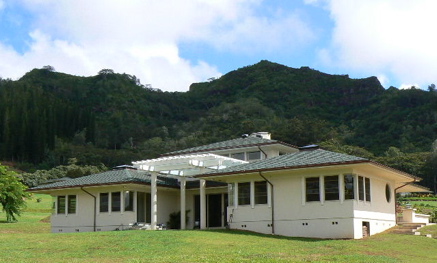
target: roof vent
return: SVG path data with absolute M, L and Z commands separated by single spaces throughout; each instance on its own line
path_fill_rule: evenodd
M 270 140 L 271 138 L 271 133 L 267 132 L 256 132 L 254 133 L 253 133 L 249 136 L 261 138 L 263 139 L 267 139 Z
M 316 150 L 320 148 L 319 145 L 311 144 L 313 145 L 310 145 L 299 147 L 299 150 L 302 151 L 307 151 Z
M 113 167 L 112 170 L 121 170 L 126 169 L 137 170 L 137 168 L 133 166 L 129 165 L 118 165 L 120 166 Z

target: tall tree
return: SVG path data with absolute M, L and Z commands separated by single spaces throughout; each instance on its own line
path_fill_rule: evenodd
M 16 216 L 20 215 L 22 210 L 26 204 L 25 199 L 31 195 L 25 191 L 27 187 L 21 183 L 15 172 L 11 171 L 5 166 L 0 165 L 0 203 L 5 211 L 6 215 L 7 222 L 12 222 L 17 221 Z

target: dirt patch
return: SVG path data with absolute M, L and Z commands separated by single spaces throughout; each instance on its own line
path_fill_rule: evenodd
M 50 220 L 51 216 L 48 216 L 44 218 L 39 221 L 45 223 L 50 223 Z

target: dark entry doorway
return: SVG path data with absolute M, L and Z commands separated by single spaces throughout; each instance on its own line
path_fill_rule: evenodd
M 207 220 L 206 225 L 208 227 L 224 227 L 226 223 L 227 211 L 226 213 L 227 201 L 227 194 L 210 194 L 206 196 L 206 216 Z M 195 217 L 195 221 L 199 222 L 200 226 L 200 195 L 195 195 L 195 211 L 194 215 Z
M 149 193 L 141 192 L 137 192 L 137 222 L 140 222 L 151 223 L 151 194 Z

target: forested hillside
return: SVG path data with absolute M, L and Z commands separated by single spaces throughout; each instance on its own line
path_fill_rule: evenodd
M 192 84 L 188 92 L 165 92 L 141 85 L 135 76 L 115 73 L 109 69 L 102 70 L 94 77 L 79 77 L 57 72 L 50 66 L 30 71 L 17 81 L 0 79 L 0 160 L 15 161 L 24 169 L 49 168 L 66 164 L 70 158 L 76 158 L 79 165 L 98 165 L 102 163 L 109 166 L 129 163 L 134 160 L 156 157 L 161 153 L 183 148 L 237 137 L 241 134 L 269 130 L 274 138 L 299 146 L 307 144 L 319 144 L 328 149 L 367 157 L 425 178 L 424 183 L 433 188 L 433 162 L 432 144 L 437 138 L 437 93 L 433 84 L 428 90 L 412 89 L 402 90 L 392 87 L 385 90 L 376 78 L 351 79 L 346 75 L 330 75 L 305 67 L 297 69 L 265 61 L 236 70 L 209 82 Z

